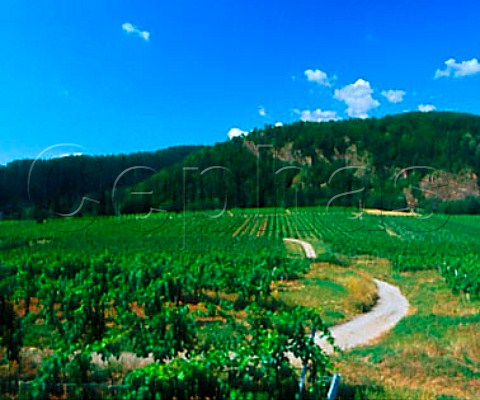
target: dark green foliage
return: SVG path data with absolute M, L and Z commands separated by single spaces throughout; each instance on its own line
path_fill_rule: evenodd
M 315 378 L 327 375 L 331 369 L 329 358 L 316 346 L 308 341 L 308 331 L 314 324 L 320 334 L 329 334 L 321 318 L 305 309 L 290 310 L 272 297 L 271 291 L 273 280 L 290 279 L 308 270 L 308 261 L 285 258 L 285 248 L 276 246 L 276 240 L 262 238 L 235 244 L 230 252 L 224 249 L 232 230 L 221 233 L 210 223 L 207 237 L 197 236 L 205 220 L 191 219 L 189 226 L 192 233 L 189 248 L 178 251 L 176 239 L 182 239 L 183 218 L 175 218 L 157 235 L 139 233 L 125 228 L 137 224 L 135 217 L 102 217 L 92 227 L 68 234 L 54 230 L 48 240 L 40 232 L 65 221 L 57 220 L 40 225 L 33 221 L 4 221 L 0 240 L 6 241 L 12 226 L 21 231 L 29 249 L 6 246 L 0 255 L 7 260 L 1 267 L 0 293 L 6 301 L 1 303 L 0 325 L 10 330 L 2 330 L 1 347 L 9 347 L 11 334 L 23 333 L 40 348 L 49 348 L 38 371 L 32 374 L 34 379 L 20 388 L 32 399 L 46 399 L 53 395 L 82 399 L 119 398 L 186 398 L 197 395 L 203 398 L 217 394 L 230 398 L 294 398 L 298 387 L 298 376 L 284 355 L 289 351 L 299 358 L 312 360 L 308 386 L 318 385 Z M 154 365 L 119 377 L 109 369 L 123 352 L 151 358 Z M 13 310 L 20 309 L 34 298 L 38 299 L 28 316 L 21 319 L 21 327 L 10 323 L 19 319 Z M 105 362 L 105 368 L 93 363 L 92 356 Z M 69 222 L 81 222 L 82 217 Z M 8 362 L 16 359 L 9 355 Z
M 480 197 L 472 196 L 467 196 L 464 200 L 449 201 L 441 202 L 433 200 L 427 203 L 429 209 L 436 211 L 434 212 L 449 214 L 449 215 L 468 214 L 473 215 L 480 214 Z
M 22 320 L 16 313 L 14 309 L 14 294 L 17 287 L 17 281 L 16 276 L 17 272 L 17 268 L 0 264 L 0 346 L 5 347 L 6 351 L 5 356 L 6 360 L 10 362 L 15 361 L 18 363 L 20 360 L 19 354 L 23 343 L 23 337 Z
M 415 112 L 375 119 L 360 120 L 356 119 L 323 123 L 299 122 L 281 127 L 268 126 L 261 130 L 256 130 L 245 138 L 239 138 L 196 152 L 174 167 L 163 171 L 147 180 L 141 187 L 160 189 L 154 202 L 158 204 L 169 204 L 176 210 L 190 209 L 223 208 L 226 203 L 230 207 L 292 207 L 296 205 L 322 205 L 334 199 L 332 205 L 340 206 L 364 204 L 369 207 L 388 209 L 401 209 L 407 206 L 403 188 L 417 186 L 422 177 L 436 169 L 454 173 L 470 170 L 480 175 L 480 117 L 466 114 L 450 113 L 419 113 Z M 478 204 L 467 200 L 462 212 L 477 212 Z M 402 175 L 396 178 L 400 170 L 411 167 L 421 167 L 408 172 L 406 177 Z M 423 203 L 425 193 L 414 189 L 414 196 Z M 132 209 L 140 206 L 130 202 L 127 206 Z M 219 166 L 228 170 L 220 169 L 208 170 Z M 346 166 L 355 167 L 337 171 Z M 137 197 L 136 202 L 141 203 L 141 199 Z
M 336 206 L 357 205 L 361 203 L 369 207 L 388 209 L 399 209 L 407 206 L 403 188 L 415 186 L 431 170 L 418 168 L 394 179 L 402 169 L 421 166 L 456 173 L 472 171 L 480 177 L 480 116 L 443 112 L 422 113 L 414 112 L 376 119 L 355 119 L 326 123 L 298 122 L 280 127 L 267 126 L 263 129 L 254 131 L 245 138 L 238 138 L 208 147 L 179 147 L 151 153 L 98 157 L 72 157 L 37 161 L 30 177 L 30 194 L 27 185 L 32 161 L 26 160 L 13 162 L 0 169 L 0 211 L 4 216 L 33 218 L 41 223 L 48 217 L 72 213 L 79 207 L 83 197 L 87 198 L 81 211 L 74 215 L 116 215 L 128 213 L 147 213 L 153 210 L 187 210 L 256 207 L 292 207 L 296 205 L 323 205 L 330 201 Z M 432 198 L 426 200 L 423 191 L 413 189 L 415 197 L 424 205 L 448 213 L 479 213 L 480 207 L 476 198 L 439 206 Z M 114 183 L 127 168 L 138 167 L 121 176 L 114 191 Z M 334 173 L 345 166 L 355 167 L 347 169 Z
M 225 390 L 220 381 L 204 363 L 196 361 L 177 360 L 168 364 L 153 364 L 141 369 L 134 370 L 127 375 L 125 379 L 125 383 L 129 388 L 122 398 L 126 400 L 131 399 L 153 400 L 160 399 L 181 399 L 188 400 L 194 393 L 199 399 L 214 398 L 223 398 Z
M 126 155 L 96 156 L 75 156 L 50 159 L 51 160 L 40 159 L 33 164 L 33 160 L 19 160 L 0 167 L 0 215 L 16 218 L 33 218 L 41 223 L 50 216 L 55 216 L 59 213 L 67 214 L 73 212 L 80 204 L 83 197 L 87 197 L 100 203 L 87 202 L 81 212 L 76 216 L 92 214 L 99 215 L 114 214 L 116 204 L 123 202 L 125 188 L 147 179 L 153 172 L 149 169 L 141 168 L 133 169 L 122 175 L 122 173 L 132 167 L 145 166 L 157 171 L 172 165 L 176 163 L 191 153 L 200 148 L 199 146 L 180 146 L 149 153 L 145 152 Z M 112 193 L 116 181 L 120 176 L 116 188 L 116 193 L 112 201 Z
M 467 298 L 480 299 L 480 259 L 478 254 L 465 254 L 465 256 L 458 260 L 450 259 L 440 264 L 439 267 L 440 271 L 445 278 L 448 284 L 456 294 L 463 293 L 469 297 Z

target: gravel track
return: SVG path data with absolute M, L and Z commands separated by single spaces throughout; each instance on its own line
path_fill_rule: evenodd
M 347 350 L 358 346 L 365 345 L 378 338 L 393 328 L 401 319 L 407 315 L 409 308 L 409 302 L 401 292 L 399 288 L 383 281 L 375 279 L 378 290 L 378 299 L 376 305 L 368 312 L 358 316 L 345 323 L 331 327 L 330 331 L 335 340 L 336 346 L 343 350 Z M 317 257 L 311 244 L 302 240 L 285 238 L 285 241 L 296 243 L 302 246 L 308 259 L 313 259 Z M 314 340 L 316 344 L 320 346 L 328 353 L 332 353 L 333 349 L 326 341 L 317 334 Z M 297 364 L 298 360 L 290 357 L 293 363 Z
M 306 254 L 306 258 L 312 259 L 316 258 L 316 254 L 314 249 L 312 245 L 309 243 L 301 240 L 289 238 L 283 238 L 284 241 L 293 243 L 298 244 L 302 246 Z

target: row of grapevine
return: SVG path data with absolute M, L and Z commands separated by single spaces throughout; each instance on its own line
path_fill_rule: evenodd
M 217 221 L 216 227 L 228 225 L 222 234 L 200 219 L 189 219 L 189 235 L 179 238 L 185 230 L 185 219 L 173 219 L 169 227 L 139 233 L 131 229 L 137 221 L 133 219 L 118 220 L 97 220 L 101 229 L 83 230 L 68 234 L 53 230 L 46 233 L 46 226 L 28 224 L 17 227 L 28 240 L 2 250 L 0 264 L 0 338 L 15 378 L 24 375 L 24 367 L 20 349 L 24 346 L 45 349 L 45 356 L 32 381 L 22 385 L 29 388 L 25 398 L 59 398 L 68 394 L 68 398 L 107 397 L 131 399 L 208 397 L 225 398 L 293 398 L 298 395 L 297 374 L 286 356 L 287 351 L 311 365 L 309 387 L 317 386 L 316 397 L 321 396 L 323 386 L 316 380 L 332 369 L 329 359 L 308 338 L 308 331 L 314 326 L 328 337 L 328 330 L 319 316 L 305 308 L 292 309 L 276 301 L 271 294 L 272 281 L 282 279 L 293 279 L 309 268 L 305 260 L 287 260 L 279 239 L 253 235 L 237 243 L 230 233 L 235 224 L 229 225 L 227 218 Z M 119 374 L 111 367 L 124 352 L 154 360 L 152 365 Z M 264 218 L 258 216 L 254 223 L 253 233 Z M 106 363 L 102 368 L 92 360 L 99 357 Z M 221 248 L 226 239 L 232 240 L 229 248 Z M 117 389 L 106 391 L 107 382 Z M 182 249 L 186 241 L 191 247 Z M 5 234 L 0 241 L 9 240 Z M 272 220 L 267 218 L 267 229 Z

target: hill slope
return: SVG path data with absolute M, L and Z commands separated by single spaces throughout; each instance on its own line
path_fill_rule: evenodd
M 135 183 L 144 180 L 154 172 L 149 169 L 143 168 L 130 169 L 134 167 L 144 166 L 158 171 L 176 164 L 193 152 L 199 150 L 201 146 L 179 146 L 153 152 L 143 152 L 128 154 L 101 156 L 73 156 L 49 159 L 33 160 L 19 160 L 0 167 L 0 215 L 17 218 L 30 217 L 42 218 L 59 213 L 69 214 L 78 207 L 83 197 L 87 197 L 94 201 L 89 201 L 78 215 L 87 213 L 112 214 L 114 205 L 111 198 L 115 181 L 118 194 Z
M 474 212 L 480 210 L 478 199 L 478 178 L 480 171 L 480 116 L 444 112 L 426 113 L 414 112 L 374 119 L 317 123 L 299 122 L 281 127 L 270 127 L 254 131 L 246 137 L 237 138 L 193 153 L 178 164 L 146 180 L 141 186 L 142 190 L 153 190 L 157 193 L 150 199 L 150 203 L 178 210 L 185 207 L 190 209 L 233 207 L 248 207 L 308 205 L 328 204 L 339 205 L 357 205 L 361 203 L 371 207 L 398 209 L 420 205 L 426 207 L 439 207 L 446 211 L 461 211 Z M 136 208 L 149 208 L 137 199 Z M 128 208 L 133 209 L 136 201 L 130 200 Z
M 457 113 L 439 112 L 425 113 L 413 112 L 376 119 L 355 119 L 324 123 L 298 122 L 280 127 L 267 126 L 263 129 L 255 130 L 247 136 L 205 147 L 185 146 L 150 153 L 97 157 L 73 157 L 39 161 L 30 177 L 30 194 L 27 189 L 31 160 L 17 161 L 0 168 L 0 214 L 17 217 L 42 217 L 75 212 L 83 197 L 89 198 L 81 212 L 106 214 L 148 212 L 152 209 L 172 210 L 247 207 L 291 207 L 297 205 L 357 205 L 386 209 L 402 209 L 420 207 L 454 213 L 480 213 L 479 187 L 480 161 L 480 116 Z M 133 169 L 122 175 L 123 171 L 136 166 L 149 167 Z

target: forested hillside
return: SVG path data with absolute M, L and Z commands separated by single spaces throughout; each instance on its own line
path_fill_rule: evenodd
M 144 191 L 151 190 L 156 192 L 150 199 L 130 198 L 126 205 L 128 209 L 150 209 L 148 203 L 176 209 L 222 208 L 226 203 L 228 207 L 251 207 L 331 204 L 336 205 L 365 205 L 378 208 L 393 209 L 421 206 L 448 212 L 479 212 L 478 189 L 478 177 L 480 170 L 480 117 L 466 114 L 440 112 L 432 113 L 413 112 L 376 119 L 355 119 L 324 123 L 300 122 L 280 127 L 267 126 L 266 128 L 192 154 L 181 163 L 146 180 L 141 186 Z
M 82 198 L 86 197 L 91 200 L 86 202 L 77 215 L 88 213 L 105 214 L 112 214 L 115 200 L 112 196 L 113 189 L 116 181 L 116 195 L 120 196 L 125 188 L 145 179 L 156 171 L 173 165 L 194 151 L 199 150 L 200 146 L 179 146 L 153 152 L 141 152 L 129 154 L 101 156 L 73 156 L 49 159 L 30 160 L 26 159 L 12 162 L 0 168 L 0 214 L 5 217 L 42 219 L 46 217 L 75 212 L 81 203 Z
M 78 210 L 83 197 L 87 198 L 77 215 L 92 213 L 109 215 L 160 210 L 171 211 L 244 207 L 291 207 L 295 205 L 358 205 L 387 209 L 401 209 L 419 207 L 452 213 L 480 213 L 479 189 L 480 159 L 480 116 L 456 113 L 438 112 L 425 113 L 413 112 L 380 118 L 358 119 L 322 123 L 299 122 L 279 127 L 270 126 L 255 130 L 246 136 L 204 147 L 185 146 L 149 153 L 96 157 L 70 157 L 37 161 L 33 168 L 31 160 L 15 161 L 0 169 L 0 211 L 4 216 L 45 218 L 49 216 L 73 214 Z

